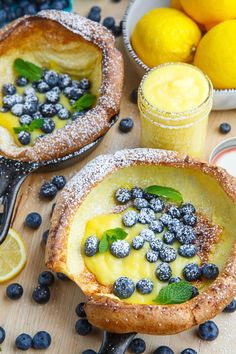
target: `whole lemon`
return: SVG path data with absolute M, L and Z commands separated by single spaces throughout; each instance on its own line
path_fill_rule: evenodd
M 165 8 L 157 8 L 147 13 L 140 19 L 135 28 L 131 38 L 132 46 L 139 57 L 148 67 L 153 67 L 166 62 L 192 62 L 197 46 L 201 38 L 201 33 L 199 27 L 187 16 L 183 13 L 175 9 Z
M 206 24 L 217 23 L 230 19 L 236 18 L 236 0 L 181 0 L 181 4 L 185 12 L 196 21 L 202 24 Z
M 236 20 L 229 20 L 219 24 L 211 29 L 202 39 L 199 44 L 195 57 L 194 64 L 204 71 L 209 77 L 212 81 L 215 88 L 223 89 L 228 88 L 236 88 L 236 61 L 235 57 L 236 49 Z
M 181 1 L 179 0 L 171 0 L 170 5 L 170 7 L 174 8 L 181 11 L 183 10 L 183 8 L 181 4 Z

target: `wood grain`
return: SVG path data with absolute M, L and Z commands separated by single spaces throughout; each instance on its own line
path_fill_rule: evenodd
M 38 274 L 45 269 L 44 262 L 44 247 L 41 242 L 42 232 L 49 228 L 50 213 L 53 202 L 43 202 L 39 200 L 38 193 L 40 186 L 44 180 L 49 180 L 54 173 L 47 173 L 43 174 L 34 174 L 26 180 L 20 192 L 14 214 L 13 228 L 22 234 L 26 242 L 28 251 L 28 260 L 26 268 L 14 281 L 18 282 L 24 286 L 24 294 L 22 298 L 15 302 L 6 298 L 5 293 L 6 284 L 0 286 L 0 325 L 6 329 L 7 336 L 1 350 L 5 354 L 21 353 L 14 348 L 15 337 L 24 331 L 32 335 L 39 330 L 45 330 L 50 332 L 52 336 L 52 345 L 46 352 L 50 354 L 80 354 L 84 349 L 91 348 L 98 351 L 101 341 L 102 333 L 98 330 L 94 329 L 92 334 L 87 337 L 81 337 L 76 334 L 74 328 L 77 317 L 75 313 L 76 305 L 83 300 L 83 296 L 79 288 L 69 281 L 64 281 L 57 280 L 51 291 L 51 299 L 48 304 L 40 306 L 34 303 L 31 297 L 32 291 L 37 284 Z M 150 353 L 157 347 L 161 345 L 168 345 L 177 353 L 188 347 L 194 348 L 200 354 L 216 353 L 221 354 L 235 354 L 234 329 L 236 325 L 236 315 L 221 314 L 216 319 L 220 332 L 218 339 L 211 343 L 200 341 L 196 335 L 196 328 L 178 335 L 157 337 L 153 336 L 141 336 L 146 339 L 147 347 L 146 353 Z M 122 148 L 131 148 L 139 146 L 140 125 L 137 107 L 129 101 L 129 95 L 132 89 L 138 86 L 139 80 L 125 54 L 125 85 L 120 117 L 132 116 L 135 121 L 135 127 L 130 134 L 120 134 L 117 125 L 111 129 L 100 146 L 84 161 L 57 173 L 62 174 L 69 178 L 82 168 L 85 163 L 99 154 L 118 150 Z M 207 159 L 211 150 L 217 143 L 225 138 L 218 131 L 219 124 L 227 120 L 232 126 L 232 132 L 226 136 L 236 136 L 236 111 L 228 112 L 213 112 L 210 118 L 205 159 Z M 115 16 L 117 20 L 121 19 L 128 1 L 124 0 L 119 3 L 115 4 L 108 0 L 93 1 L 87 0 L 75 0 L 75 9 L 81 14 L 86 15 L 90 7 L 96 4 L 102 7 L 104 17 L 110 15 Z M 24 220 L 27 214 L 33 211 L 39 212 L 43 218 L 43 224 L 38 231 L 33 232 L 24 227 Z M 118 39 L 118 46 L 123 51 L 122 39 Z M 32 349 L 28 353 L 36 353 Z

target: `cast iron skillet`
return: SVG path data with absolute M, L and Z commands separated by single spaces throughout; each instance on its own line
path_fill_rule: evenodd
M 95 147 L 102 141 L 104 135 L 90 144 L 71 154 L 64 157 L 42 163 L 32 162 L 24 162 L 8 159 L 0 155 L 0 192 L 1 204 L 3 205 L 3 209 L 0 230 L 0 244 L 4 241 L 7 236 L 10 226 L 13 212 L 18 192 L 23 182 L 31 173 L 36 172 L 50 171 L 65 168 L 81 160 L 96 148 Z M 98 354 L 124 354 L 135 333 L 127 334 L 113 334 L 108 332 L 104 332 L 103 342 Z M 111 120 L 109 125 L 112 127 L 118 119 L 118 115 L 115 115 Z

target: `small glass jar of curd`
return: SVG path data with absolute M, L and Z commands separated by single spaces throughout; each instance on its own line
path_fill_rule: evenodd
M 172 150 L 182 153 L 186 153 L 191 156 L 199 158 L 202 157 L 204 151 L 206 138 L 209 114 L 212 108 L 213 98 L 213 88 L 211 83 L 207 76 L 199 69 L 193 65 L 182 63 L 167 63 L 159 66 L 149 71 L 143 78 L 139 88 L 138 99 L 138 104 L 141 115 L 141 143 L 143 147 L 157 148 L 161 149 Z

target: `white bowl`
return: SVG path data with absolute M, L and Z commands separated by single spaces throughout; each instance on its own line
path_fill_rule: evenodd
M 129 57 L 131 61 L 135 67 L 138 75 L 142 77 L 150 68 L 142 62 L 133 49 L 130 40 L 131 36 L 136 24 L 143 15 L 153 9 L 159 7 L 169 7 L 170 3 L 170 0 L 130 0 L 129 4 L 126 11 L 123 22 L 123 35 L 125 47 L 127 51 Z M 216 89 L 214 91 L 213 110 L 227 110 L 236 108 L 236 89 L 226 89 L 222 90 Z

